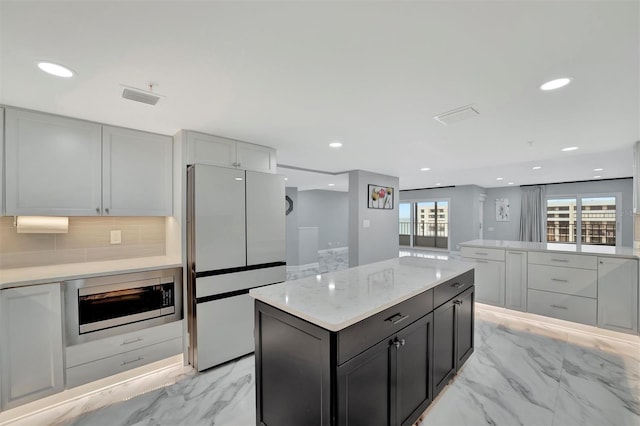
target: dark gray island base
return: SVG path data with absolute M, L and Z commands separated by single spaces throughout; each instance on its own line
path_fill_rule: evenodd
M 474 350 L 474 271 L 469 270 L 338 331 L 331 331 L 258 300 L 255 304 L 256 380 L 257 425 L 273 426 L 352 425 L 412 425 L 458 371 Z

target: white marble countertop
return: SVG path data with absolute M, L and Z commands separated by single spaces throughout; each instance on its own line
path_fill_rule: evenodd
M 149 270 L 182 266 L 180 259 L 163 256 L 136 258 L 107 261 L 52 265 L 48 266 L 30 267 L 0 270 L 0 289 L 22 286 L 54 282 L 84 277 L 92 277 L 122 273 L 139 272 Z
M 640 258 L 640 250 L 629 247 L 618 247 L 594 245 L 577 245 L 573 244 L 551 243 L 529 242 L 501 240 L 478 240 L 480 239 L 458 243 L 462 247 L 473 247 L 535 251 L 547 251 L 560 253 L 577 254 L 589 254 L 603 256 L 630 258 L 636 259 Z
M 403 257 L 357 267 L 253 289 L 248 293 L 254 298 L 331 331 L 338 331 L 399 303 L 474 268 L 474 264 L 451 260 L 440 260 L 411 257 Z

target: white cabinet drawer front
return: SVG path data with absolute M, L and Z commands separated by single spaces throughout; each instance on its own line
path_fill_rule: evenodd
M 593 298 L 597 298 L 597 271 L 583 269 L 567 268 L 530 264 L 528 267 L 528 288 L 535 289 Z
M 176 338 L 171 340 L 152 345 L 146 346 L 142 348 L 112 356 L 88 363 L 66 369 L 67 388 L 74 387 L 116 374 L 176 355 L 182 352 L 182 338 Z
M 505 260 L 505 251 L 500 249 L 481 248 L 467 247 L 461 247 L 461 253 L 462 257 L 466 257 L 471 258 L 488 260 L 503 261 Z
M 529 289 L 528 292 L 528 312 L 589 325 L 596 325 L 597 309 L 597 303 L 595 299 L 574 296 Z
M 504 307 L 505 303 L 505 262 L 470 258 L 462 258 L 463 261 L 475 263 L 475 300 L 478 302 Z
M 277 266 L 275 267 L 258 269 L 218 275 L 196 278 L 196 297 L 200 298 L 258 286 L 282 282 L 286 280 L 286 266 Z
M 66 366 L 67 368 L 96 361 L 104 358 L 130 351 L 154 344 L 182 337 L 183 330 L 182 321 L 176 321 L 170 323 L 133 332 L 67 347 L 66 352 Z
M 534 264 L 575 268 L 588 269 L 597 269 L 597 257 L 589 255 L 577 255 L 557 253 L 537 252 L 531 251 L 528 255 L 528 260 L 529 264 Z

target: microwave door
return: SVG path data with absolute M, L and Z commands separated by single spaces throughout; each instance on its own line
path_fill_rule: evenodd
M 195 263 L 195 272 L 202 272 L 246 266 L 245 225 L 245 171 L 204 165 L 194 165 L 194 177 L 191 181 L 194 186 L 193 190 L 187 192 L 194 197 L 188 202 L 192 207 L 190 218 L 193 222 L 191 228 L 194 252 L 191 261 Z

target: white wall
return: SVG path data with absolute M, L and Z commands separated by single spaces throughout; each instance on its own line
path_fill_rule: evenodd
M 352 267 L 398 257 L 399 244 L 398 239 L 398 201 L 399 177 L 378 174 L 360 170 L 349 171 L 349 193 L 348 198 L 349 220 L 349 266 Z M 394 188 L 394 210 L 376 209 L 369 209 L 367 204 L 368 198 L 368 184 Z M 369 220 L 369 228 L 363 227 L 363 220 Z
M 617 214 L 621 224 L 621 230 L 619 235 L 621 246 L 633 247 L 634 226 L 633 209 L 633 179 L 622 179 L 546 185 L 546 196 L 583 195 L 591 195 L 621 193 L 620 204 L 617 208 Z M 487 196 L 484 209 L 484 238 L 500 240 L 518 240 L 520 214 L 521 194 L 520 188 L 506 187 L 486 189 Z M 510 222 L 495 222 L 495 198 L 509 198 L 512 218 Z M 488 231 L 489 227 L 493 227 L 495 231 Z
M 449 199 L 449 227 L 450 231 L 449 240 L 449 248 L 452 252 L 460 249 L 456 246 L 462 242 L 478 238 L 479 234 L 479 216 L 480 194 L 485 193 L 486 189 L 473 185 L 467 185 L 463 186 L 415 190 L 407 190 L 399 192 L 401 201 L 417 201 L 429 199 Z M 398 230 L 396 225 L 396 235 Z
M 348 193 L 344 192 L 324 190 L 308 190 L 304 191 L 298 191 L 298 227 L 318 227 L 318 250 L 340 247 L 344 247 L 348 245 Z

